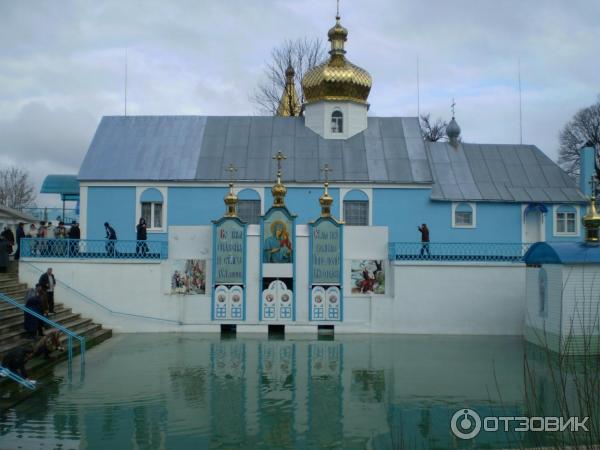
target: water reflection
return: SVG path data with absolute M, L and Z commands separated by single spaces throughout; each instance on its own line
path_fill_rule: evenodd
M 510 448 L 506 434 L 482 433 L 474 442 L 459 441 L 450 434 L 449 419 L 458 408 L 469 407 L 483 414 L 523 415 L 527 409 L 524 385 L 523 350 L 521 339 L 502 337 L 364 336 L 343 336 L 330 340 L 318 340 L 307 337 L 272 340 L 257 338 L 220 339 L 209 335 L 120 335 L 87 353 L 86 381 L 70 385 L 64 380 L 67 366 L 57 368 L 53 379 L 44 380 L 35 396 L 4 411 L 0 421 L 0 446 L 10 448 L 38 448 L 167 449 L 188 448 L 241 449 L 328 448 L 361 449 L 413 448 L 417 449 Z M 551 390 L 547 386 L 549 375 L 542 358 L 529 364 L 537 364 L 537 397 L 548 413 L 554 403 Z

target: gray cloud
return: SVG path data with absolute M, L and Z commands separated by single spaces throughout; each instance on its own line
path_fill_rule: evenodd
M 287 38 L 323 36 L 333 24 L 335 3 L 318 0 L 297 1 L 269 0 L 216 2 L 192 0 L 168 2 L 157 1 L 54 2 L 49 0 L 36 2 L 0 2 L 0 122 L 0 163 L 17 163 L 30 169 L 36 182 L 52 171 L 76 172 L 102 115 L 123 114 L 124 51 L 128 47 L 129 71 L 128 113 L 133 114 L 255 114 L 249 95 L 261 78 L 261 70 L 272 48 Z M 371 72 L 375 81 L 369 101 L 372 114 L 386 116 L 417 115 L 416 58 L 421 58 L 421 110 L 449 119 L 450 99 L 457 98 L 457 116 L 467 141 L 492 142 L 519 142 L 517 60 L 522 60 L 524 139 L 556 158 L 558 131 L 576 110 L 593 102 L 600 91 L 597 75 L 600 71 L 597 49 L 600 33 L 596 20 L 600 15 L 600 3 L 583 0 L 561 1 L 504 0 L 500 2 L 464 0 L 447 1 L 343 0 L 342 23 L 349 29 L 348 58 Z

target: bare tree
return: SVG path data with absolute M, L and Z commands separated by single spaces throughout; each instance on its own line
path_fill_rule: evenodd
M 559 135 L 560 145 L 558 162 L 569 175 L 576 177 L 579 175 L 580 167 L 580 149 L 584 144 L 589 143 L 596 147 L 596 176 L 600 178 L 600 157 L 598 150 L 600 147 L 600 95 L 597 101 L 593 105 L 579 110 L 565 126 Z
M 0 204 L 15 209 L 19 210 L 32 204 L 36 196 L 34 186 L 29 177 L 29 172 L 16 167 L 0 168 Z
M 254 103 L 260 112 L 276 116 L 279 104 L 285 89 L 286 81 L 286 70 L 289 64 L 295 70 L 294 79 L 296 90 L 300 103 L 305 102 L 300 84 L 305 73 L 325 59 L 326 55 L 325 47 L 321 39 L 309 39 L 305 37 L 294 40 L 287 40 L 280 46 L 272 50 L 270 60 L 265 68 L 263 80 L 250 97 L 250 101 Z M 293 100 L 291 96 L 287 101 L 291 104 Z M 288 110 L 293 111 L 294 107 Z
M 424 140 L 431 142 L 436 142 L 446 138 L 446 128 L 448 123 L 440 118 L 437 118 L 434 123 L 431 118 L 431 114 L 422 114 L 420 117 L 420 122 L 421 132 Z

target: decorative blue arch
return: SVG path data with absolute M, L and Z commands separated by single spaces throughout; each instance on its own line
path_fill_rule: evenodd
M 154 188 L 149 188 L 145 190 L 141 194 L 140 198 L 140 202 L 146 202 L 161 203 L 163 202 L 163 198 L 162 194 L 158 189 Z
M 250 188 L 246 188 L 240 191 L 239 191 L 237 195 L 239 200 L 260 200 L 260 196 L 258 192 L 254 189 Z
M 346 193 L 346 194 L 343 199 L 344 201 L 348 200 L 349 201 L 369 201 L 368 195 L 363 191 L 358 189 L 353 189 Z
M 473 209 L 470 204 L 462 202 L 456 205 L 455 212 L 468 213 L 473 213 Z

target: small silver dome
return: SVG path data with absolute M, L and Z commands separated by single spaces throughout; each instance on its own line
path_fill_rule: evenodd
M 449 139 L 451 140 L 455 140 L 459 138 L 461 131 L 461 129 L 456 121 L 454 117 L 453 116 L 450 122 L 447 126 L 446 129 L 446 133 Z

